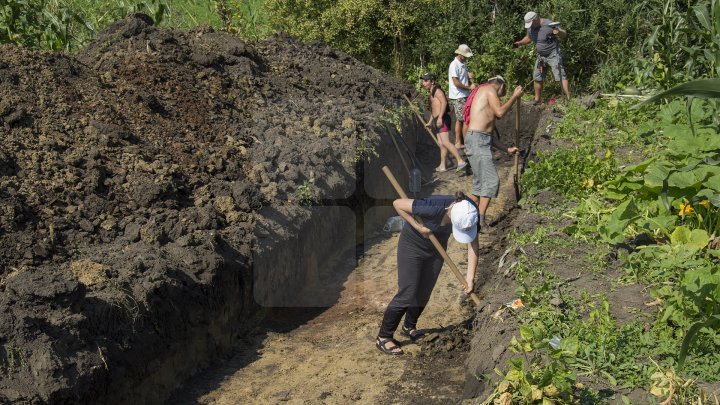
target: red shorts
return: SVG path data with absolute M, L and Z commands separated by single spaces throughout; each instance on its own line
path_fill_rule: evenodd
M 440 133 L 450 132 L 451 124 L 451 118 L 449 114 L 445 113 L 442 117 L 442 127 L 438 128 L 437 125 L 437 117 L 433 117 L 432 120 L 432 124 L 431 126 L 433 131 L 436 135 Z

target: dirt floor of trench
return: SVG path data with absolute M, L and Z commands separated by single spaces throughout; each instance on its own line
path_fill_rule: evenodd
M 396 248 L 399 234 L 380 231 L 366 237 L 366 242 L 352 260 L 340 258 L 333 266 L 344 266 L 342 271 L 336 271 L 342 279 L 332 281 L 342 289 L 337 303 L 329 308 L 297 308 L 272 310 L 266 322 L 247 335 L 232 355 L 184 383 L 173 395 L 168 403 L 195 404 L 284 403 L 294 404 L 319 403 L 461 403 L 465 378 L 465 360 L 469 346 L 474 309 L 461 291 L 455 277 L 446 263 L 418 326 L 427 332 L 426 338 L 414 343 L 395 334 L 402 344 L 406 355 L 395 357 L 383 354 L 375 348 L 374 342 L 384 310 L 397 289 Z M 513 180 L 514 167 L 511 157 L 496 152 L 496 162 L 501 182 L 499 197 L 491 203 L 487 216 L 497 224 L 505 219 L 515 203 Z M 451 194 L 458 190 L 470 190 L 472 176 L 450 170 L 443 173 L 435 173 L 436 182 L 424 187 L 421 194 Z M 448 253 L 463 273 L 466 267 L 465 247 L 450 239 Z M 419 153 L 426 178 L 438 162 L 436 149 Z M 480 236 L 481 252 L 491 249 L 503 235 Z M 521 132 L 529 144 L 536 122 L 528 120 Z M 509 118 L 500 127 L 510 125 Z M 512 143 L 511 139 L 505 137 L 503 142 Z

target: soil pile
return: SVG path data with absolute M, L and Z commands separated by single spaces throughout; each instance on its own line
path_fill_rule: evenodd
M 259 208 L 270 206 L 289 223 L 310 209 L 299 204 L 315 197 L 348 198 L 357 192 L 362 158 L 378 139 L 378 120 L 388 106 L 399 105 L 412 88 L 319 43 L 304 44 L 281 35 L 253 45 L 206 27 L 184 32 L 157 29 L 148 16 L 137 14 L 115 24 L 78 55 L 36 52 L 10 46 L 0 46 L 0 367 L 0 402 L 125 402 L 129 400 L 161 400 L 179 379 L 217 352 L 257 308 L 252 299 L 252 253 L 256 246 L 255 230 Z M 261 230 L 263 238 L 293 230 Z

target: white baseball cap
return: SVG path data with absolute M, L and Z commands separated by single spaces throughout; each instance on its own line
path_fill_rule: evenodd
M 471 243 L 477 236 L 478 212 L 478 208 L 472 203 L 467 200 L 462 200 L 455 203 L 450 207 L 450 217 L 452 225 L 453 237 L 460 243 Z
M 525 14 L 524 19 L 525 24 L 524 26 L 526 29 L 531 27 L 532 23 L 537 17 L 537 13 L 533 11 L 529 11 L 529 12 Z

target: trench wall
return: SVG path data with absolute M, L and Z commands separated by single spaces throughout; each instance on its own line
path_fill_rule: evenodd
M 261 307 L 329 307 L 338 299 L 341 288 L 341 283 L 350 270 L 347 264 L 355 261 L 356 250 L 370 233 L 380 230 L 388 217 L 396 215 L 391 203 L 398 195 L 382 171 L 382 167 L 387 165 L 407 191 L 408 175 L 391 137 L 395 137 L 405 160 L 409 163 L 410 156 L 405 147 L 414 154 L 424 130 L 416 119 L 408 117 L 398 124 L 399 129 L 387 126 L 378 131 L 380 135 L 375 147 L 377 155 L 359 164 L 355 192 L 344 199 L 336 199 L 309 207 L 295 206 L 279 208 L 267 207 L 260 212 L 262 228 L 272 230 L 263 232 L 257 239 L 258 244 L 253 254 L 253 300 Z

